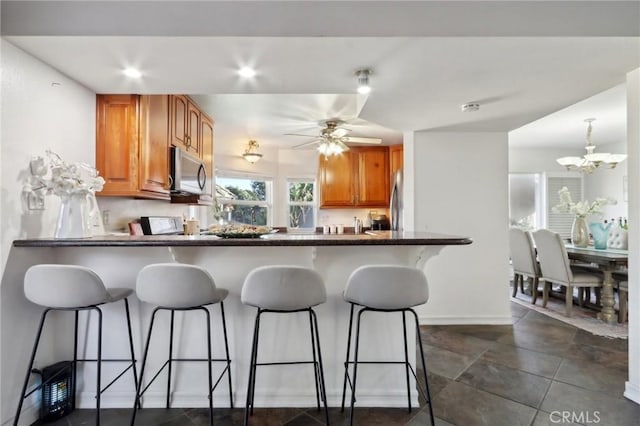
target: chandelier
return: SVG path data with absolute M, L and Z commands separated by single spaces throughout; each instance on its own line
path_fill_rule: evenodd
M 595 147 L 591 141 L 592 127 L 592 123 L 596 118 L 589 118 L 584 120 L 588 125 L 586 136 L 586 141 L 587 143 L 585 148 L 587 152 L 583 157 L 563 157 L 556 160 L 559 164 L 567 168 L 567 170 L 583 172 L 584 173 L 591 173 L 602 164 L 606 164 L 611 168 L 615 168 L 617 164 L 623 161 L 627 158 L 627 154 L 594 153 Z

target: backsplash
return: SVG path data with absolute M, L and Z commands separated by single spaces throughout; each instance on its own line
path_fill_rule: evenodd
M 389 216 L 388 209 L 384 208 L 372 208 L 370 209 L 367 208 L 363 209 L 320 209 L 318 213 L 318 226 L 327 225 L 337 225 L 341 224 L 347 227 L 353 227 L 354 217 L 360 218 L 364 224 L 368 213 L 371 211 L 373 216 L 383 214 Z

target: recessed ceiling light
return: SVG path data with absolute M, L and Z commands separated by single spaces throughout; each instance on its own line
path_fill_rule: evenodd
M 132 68 L 127 68 L 123 70 L 123 74 L 131 78 L 139 78 L 143 75 L 142 74 L 139 70 Z
M 239 75 L 246 78 L 251 78 L 255 76 L 256 75 L 256 71 L 253 69 L 249 67 L 245 66 L 246 67 L 242 67 L 238 72 Z
M 354 72 L 358 80 L 358 85 L 357 89 L 358 93 L 363 94 L 367 94 L 371 92 L 371 88 L 369 80 L 369 76 L 373 73 L 370 69 L 361 69 Z

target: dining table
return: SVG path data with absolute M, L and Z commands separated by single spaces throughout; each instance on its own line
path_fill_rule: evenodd
M 592 245 L 585 248 L 577 247 L 572 244 L 566 244 L 565 246 L 569 260 L 588 263 L 596 265 L 603 274 L 603 283 L 601 297 L 601 310 L 597 318 L 608 323 L 613 323 L 617 321 L 617 315 L 615 314 L 614 305 L 615 301 L 613 291 L 614 282 L 612 273 L 619 269 L 628 267 L 628 250 L 612 249 L 595 249 Z

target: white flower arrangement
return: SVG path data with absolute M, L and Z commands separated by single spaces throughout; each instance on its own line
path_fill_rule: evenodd
M 576 215 L 576 216 L 584 218 L 589 215 L 602 215 L 602 207 L 605 205 L 613 205 L 618 204 L 616 200 L 610 197 L 604 198 L 597 198 L 594 202 L 590 203 L 586 200 L 577 202 L 573 202 L 569 191 L 567 187 L 563 187 L 558 192 L 560 203 L 552 208 L 552 211 L 562 213 L 571 213 Z
M 43 191 L 60 196 L 66 196 L 81 193 L 93 193 L 102 191 L 105 181 L 94 167 L 88 164 L 79 162 L 73 163 L 66 163 L 60 156 L 54 152 L 47 149 L 48 165 L 43 157 L 36 157 L 31 160 L 30 164 L 31 176 L 29 184 L 25 185 L 27 190 L 36 191 Z

